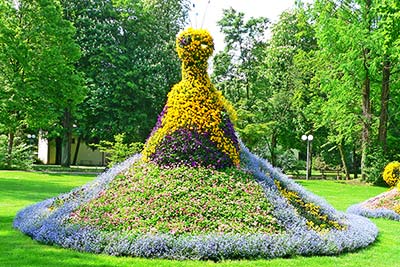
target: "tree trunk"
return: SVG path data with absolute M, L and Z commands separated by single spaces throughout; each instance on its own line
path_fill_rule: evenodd
M 6 158 L 6 162 L 7 168 L 11 168 L 12 164 L 12 155 L 14 143 L 15 136 L 14 132 L 10 132 L 8 138 L 7 154 Z
M 271 164 L 274 166 L 276 166 L 276 151 L 277 141 L 277 137 L 275 133 L 273 133 L 271 137 L 271 145 L 270 149 L 271 157 Z
M 79 136 L 77 142 L 75 151 L 72 165 L 76 165 L 77 159 L 79 153 L 81 138 L 81 136 Z
M 370 87 L 370 82 L 369 67 L 367 63 L 368 59 L 369 49 L 365 48 L 363 51 L 365 76 L 364 82 L 362 88 L 362 118 L 363 116 L 362 125 L 362 145 L 361 150 L 362 148 L 361 155 L 361 172 L 362 180 L 366 180 L 366 172 L 365 174 L 368 149 L 370 142 L 370 131 L 372 115 L 371 112 Z
M 353 171 L 354 179 L 357 179 L 358 177 L 358 161 L 356 152 L 356 148 L 357 147 L 353 146 Z
M 55 163 L 56 165 L 60 165 L 61 163 L 61 157 L 62 143 L 62 139 L 59 137 L 57 137 L 55 141 L 56 143 L 56 148 Z
M 62 142 L 61 157 L 61 166 L 66 167 L 70 167 L 71 163 L 71 145 L 72 137 L 71 120 L 71 116 L 69 108 L 66 108 L 64 112 L 63 121 L 62 120 L 63 130 Z
M 345 173 L 346 180 L 349 180 L 350 178 L 350 176 L 348 168 L 346 161 L 344 152 L 342 143 L 340 143 L 339 142 L 338 147 L 340 154 L 341 159 L 343 168 Z
M 381 107 L 379 124 L 379 128 L 378 139 L 381 146 L 383 152 L 386 153 L 387 151 L 387 132 L 388 114 L 389 98 L 390 90 L 390 86 L 389 82 L 390 78 L 390 62 L 387 57 L 386 55 L 383 64 L 382 77 L 381 100 Z

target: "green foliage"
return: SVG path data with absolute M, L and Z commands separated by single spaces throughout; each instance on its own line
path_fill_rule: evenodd
M 159 0 L 145 1 L 97 1 L 61 0 L 62 4 L 65 10 L 65 17 L 73 23 L 77 30 L 75 37 L 77 42 L 82 48 L 82 56 L 77 65 L 79 71 L 84 72 L 89 93 L 79 108 L 80 117 L 77 125 L 83 138 L 87 141 L 96 143 L 100 140 L 111 140 L 117 134 L 125 131 L 128 142 L 140 141 L 144 142 L 155 122 L 158 114 L 162 109 L 168 90 L 180 79 L 179 62 L 174 49 L 176 35 L 183 26 L 183 22 L 186 17 L 186 0 L 163 1 Z
M 25 144 L 21 138 L 15 138 L 14 142 L 15 142 L 14 148 L 11 154 L 8 153 L 8 138 L 4 135 L 0 135 L 0 169 L 18 169 L 27 170 L 31 169 L 34 161 L 33 154 L 33 150 L 32 146 Z
M 80 57 L 80 49 L 73 40 L 74 28 L 71 23 L 62 18 L 62 10 L 57 2 L 45 0 L 35 1 L 23 1 L 18 1 L 19 8 L 15 10 L 13 1 L 2 1 L 0 5 L 1 10 L 0 15 L 0 66 L 1 70 L 0 75 L 0 120 L 9 132 L 14 132 L 17 127 L 28 126 L 34 129 L 47 128 L 57 121 L 66 107 L 73 107 L 83 99 L 85 92 L 82 86 L 81 74 L 75 71 L 74 64 Z
M 225 35 L 226 49 L 215 56 L 213 78 L 217 86 L 234 105 L 238 112 L 238 122 L 236 126 L 242 139 L 250 149 L 269 159 L 273 165 L 289 168 L 287 161 L 279 158 L 287 158 L 284 152 L 294 148 L 301 149 L 301 143 L 300 136 L 313 128 L 312 122 L 306 118 L 305 107 L 309 102 L 311 88 L 309 88 L 310 81 L 313 76 L 315 66 L 312 60 L 305 57 L 317 47 L 314 31 L 306 7 L 300 6 L 294 10 L 282 12 L 279 22 L 272 25 L 272 36 L 270 40 L 259 38 L 268 26 L 268 20 L 262 18 L 245 21 L 242 13 L 231 10 L 225 11 L 223 19 L 219 23 L 222 31 Z M 295 64 L 295 56 L 301 53 L 305 54 L 302 63 Z M 254 28 L 254 24 L 259 26 Z
M 80 49 L 73 39 L 76 30 L 71 23 L 63 19 L 61 6 L 58 1 L 40 0 L 34 1 L 21 0 L 17 1 L 0 1 L 0 123 L 3 127 L 3 132 L 9 135 L 9 142 L 8 157 L 11 157 L 14 142 L 13 137 L 16 133 L 27 128 L 31 130 L 52 129 L 63 115 L 65 109 L 74 110 L 77 104 L 81 102 L 86 92 L 82 84 L 82 74 L 76 71 L 74 65 L 80 57 Z
M 400 180 L 400 162 L 396 161 L 393 161 L 386 165 L 383 172 L 383 178 L 386 183 L 390 186 L 393 187 L 397 185 Z
M 123 161 L 130 156 L 134 154 L 140 153 L 143 148 L 143 143 L 137 142 L 130 143 L 128 144 L 124 143 L 125 133 L 121 133 L 114 136 L 114 142 L 103 140 L 98 144 L 92 144 L 96 147 L 102 152 L 105 152 L 106 154 L 107 163 L 108 167 L 112 167 L 115 164 L 119 163 Z
M 271 206 L 266 200 L 262 189 L 250 174 L 235 168 L 230 168 L 220 171 L 203 168 L 178 167 L 174 168 L 161 168 L 154 164 L 145 164 L 138 162 L 131 170 L 129 174 L 116 177 L 108 188 L 97 198 L 75 211 L 71 220 L 76 223 L 88 223 L 104 230 L 127 230 L 131 233 L 141 234 L 148 233 L 167 233 L 179 235 L 185 234 L 230 233 L 273 233 L 282 231 L 272 213 Z
M 382 171 L 387 164 L 388 164 L 388 160 L 385 156 L 381 148 L 376 146 L 377 145 L 372 145 L 369 149 L 367 158 L 365 171 L 367 175 L 367 179 L 366 181 L 379 185 L 383 186 L 385 185 L 385 181 L 383 180 Z

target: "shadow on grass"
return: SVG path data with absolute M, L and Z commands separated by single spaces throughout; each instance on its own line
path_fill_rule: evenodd
M 16 200 L 21 201 L 28 201 L 33 203 L 47 199 L 58 195 L 62 193 L 68 192 L 78 186 L 71 184 L 65 184 L 65 180 L 58 182 L 53 180 L 51 181 L 40 181 L 36 180 L 34 181 L 22 179 L 6 178 L 0 178 L 0 199 Z M 93 177 L 92 175 L 87 177 Z

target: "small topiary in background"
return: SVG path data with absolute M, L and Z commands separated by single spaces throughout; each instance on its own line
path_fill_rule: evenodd
M 395 161 L 388 163 L 384 170 L 383 174 L 383 178 L 384 180 L 388 185 L 392 187 L 396 185 L 400 179 L 400 162 L 396 161 Z

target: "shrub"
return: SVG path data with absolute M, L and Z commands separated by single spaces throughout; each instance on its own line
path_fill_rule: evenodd
M 34 159 L 33 155 L 32 146 L 26 145 L 20 137 L 16 137 L 14 141 L 14 145 L 11 156 L 11 161 L 7 152 L 8 142 L 7 136 L 4 135 L 0 135 L 0 169 L 20 169 L 24 170 L 31 169 L 33 164 Z
M 390 186 L 396 186 L 400 178 L 400 162 L 397 161 L 393 161 L 386 165 L 386 166 L 383 172 L 383 178 L 386 183 Z
M 385 182 L 382 176 L 382 170 L 387 163 L 389 162 L 385 156 L 382 149 L 374 144 L 373 143 L 369 149 L 369 152 L 367 156 L 365 169 L 366 179 L 367 182 L 371 182 L 376 185 L 384 186 Z
M 94 146 L 98 148 L 101 152 L 106 152 L 106 158 L 108 162 L 108 167 L 111 167 L 117 163 L 121 162 L 128 158 L 128 157 L 138 153 L 142 150 L 144 144 L 139 142 L 135 142 L 128 144 L 124 143 L 125 133 L 121 133 L 114 136 L 115 142 L 105 141 L 101 140 L 99 144 L 94 144 Z

